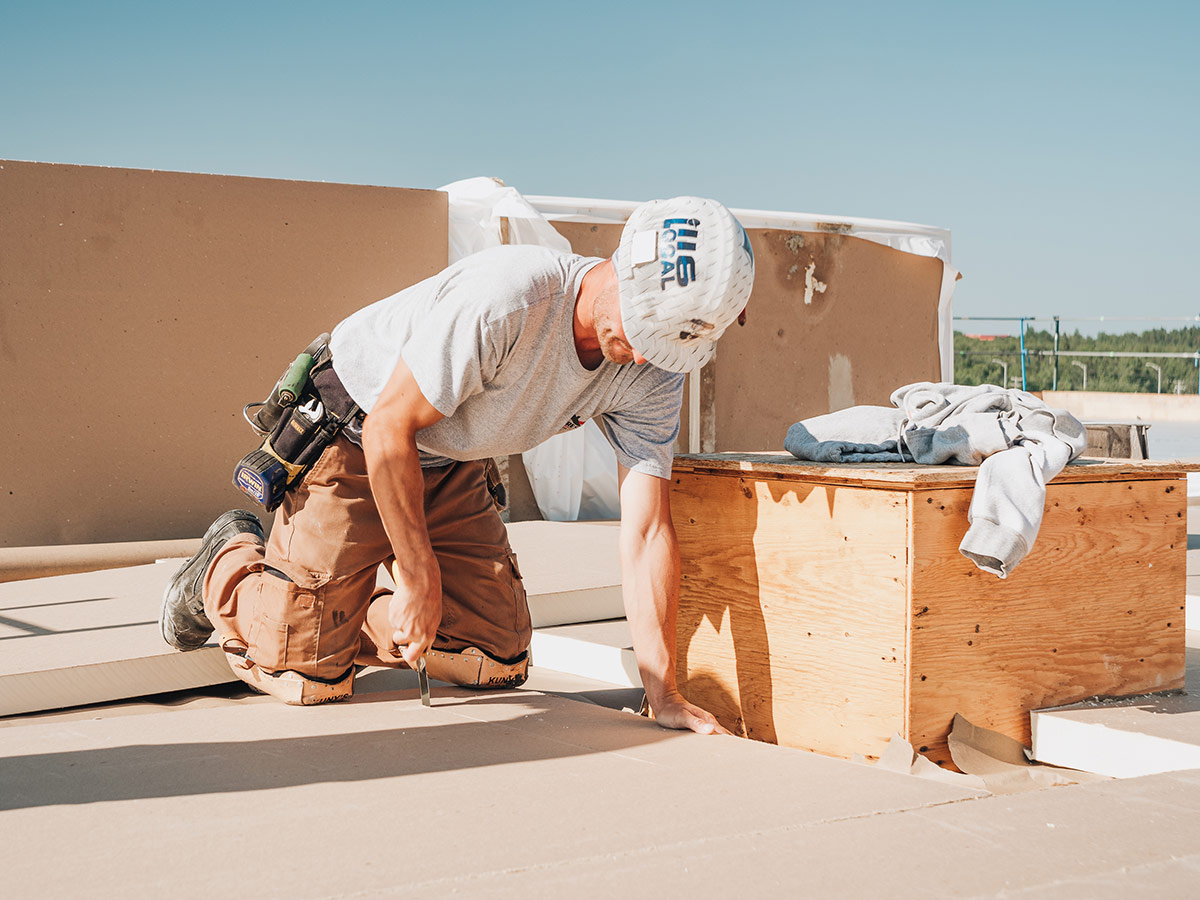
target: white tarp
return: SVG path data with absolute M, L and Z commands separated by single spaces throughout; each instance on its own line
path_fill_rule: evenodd
M 553 521 L 619 519 L 619 499 L 616 456 L 596 423 L 588 421 L 583 428 L 559 434 L 521 456 L 542 518 Z M 570 254 L 570 243 L 514 189 L 493 178 L 477 177 L 439 187 L 449 196 L 449 264 L 479 251 L 505 243 L 539 245 Z M 502 230 L 502 220 L 507 220 L 507 228 Z

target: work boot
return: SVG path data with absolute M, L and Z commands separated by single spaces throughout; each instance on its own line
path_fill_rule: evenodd
M 160 626 L 163 637 L 170 645 L 181 651 L 190 651 L 204 646 L 215 628 L 205 613 L 203 599 L 203 586 L 206 573 L 216 555 L 231 540 L 241 533 L 252 533 L 262 540 L 264 536 L 261 524 L 254 513 L 243 510 L 233 510 L 220 515 L 208 529 L 197 552 L 175 573 L 164 592 L 160 615 Z

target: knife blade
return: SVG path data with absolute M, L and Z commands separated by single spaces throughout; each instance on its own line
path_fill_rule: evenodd
M 429 683 L 424 655 L 418 661 L 417 671 L 422 705 L 426 707 L 431 707 L 431 700 Z

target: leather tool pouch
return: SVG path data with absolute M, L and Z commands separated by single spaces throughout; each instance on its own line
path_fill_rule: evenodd
M 234 484 L 250 497 L 270 511 L 278 507 L 286 494 L 297 486 L 325 449 L 348 424 L 357 418 L 361 422 L 362 411 L 349 397 L 333 370 L 327 346 L 322 346 L 314 356 L 313 366 L 294 404 L 282 411 L 278 420 L 259 448 L 246 455 L 235 468 Z

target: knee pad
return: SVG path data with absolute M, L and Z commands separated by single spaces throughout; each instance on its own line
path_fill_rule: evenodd
M 530 655 L 528 649 L 513 662 L 503 662 L 474 647 L 468 647 L 460 651 L 451 651 L 432 649 L 425 656 L 427 673 L 434 679 L 466 687 L 489 688 L 504 688 L 519 687 L 527 680 Z
M 352 696 L 356 669 L 352 665 L 344 675 L 332 680 L 310 678 L 292 670 L 269 671 L 262 668 L 248 658 L 239 641 L 234 640 L 222 643 L 226 658 L 235 675 L 257 692 L 271 695 L 289 705 L 308 706 L 344 700 Z

